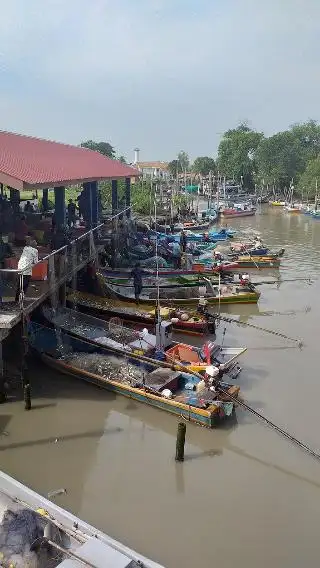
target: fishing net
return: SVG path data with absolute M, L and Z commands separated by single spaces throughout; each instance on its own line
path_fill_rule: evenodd
M 0 566 L 12 566 L 15 568 L 54 568 L 63 560 L 63 556 L 54 549 L 49 546 L 36 546 L 44 534 L 44 521 L 33 511 L 23 508 L 15 510 L 15 506 L 4 511 L 2 522 L 0 526 Z
M 129 363 L 124 359 L 118 359 L 111 357 L 106 358 L 105 355 L 95 354 L 81 353 L 74 353 L 67 358 L 67 363 L 74 367 L 100 376 L 106 379 L 133 386 L 143 385 L 143 381 L 144 373 L 143 369 L 137 367 Z

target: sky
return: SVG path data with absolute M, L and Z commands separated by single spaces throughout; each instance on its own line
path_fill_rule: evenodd
M 246 120 L 251 127 L 270 135 L 294 123 L 320 118 L 320 33 L 320 0 L 112 0 L 11 0 L 7 2 L 1 2 L 0 35 L 0 129 L 75 144 L 87 139 L 109 141 L 129 162 L 133 160 L 133 148 L 140 147 L 140 160 L 172 160 L 181 149 L 187 151 L 192 159 L 198 156 L 215 156 L 222 133 Z

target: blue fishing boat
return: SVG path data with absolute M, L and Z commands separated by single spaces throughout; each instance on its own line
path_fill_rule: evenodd
M 234 237 L 235 231 L 229 229 L 223 228 L 219 230 L 202 233 L 195 233 L 191 231 L 187 230 L 184 231 L 187 241 L 192 242 L 210 243 L 224 241 L 228 240 Z M 168 239 L 168 237 L 176 242 L 180 242 L 181 233 L 174 234 L 168 235 L 164 233 L 154 232 L 154 238 L 158 238 L 160 240 L 164 239 Z

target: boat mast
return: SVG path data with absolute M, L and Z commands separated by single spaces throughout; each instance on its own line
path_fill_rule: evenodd
M 160 297 L 159 274 L 159 268 L 158 245 L 158 232 L 156 231 L 155 249 L 156 261 L 156 279 L 157 291 L 156 308 L 155 312 L 156 328 L 156 346 L 158 349 L 158 342 L 160 338 L 160 328 L 161 324 L 160 307 Z M 155 226 L 157 226 L 157 209 L 156 192 L 154 192 L 154 208 Z M 172 205 L 172 197 L 171 199 L 171 207 Z

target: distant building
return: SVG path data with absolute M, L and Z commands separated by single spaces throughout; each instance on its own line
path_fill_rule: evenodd
M 168 163 L 166 162 L 159 161 L 141 162 L 139 161 L 134 164 L 137 169 L 141 172 L 143 178 L 154 178 L 166 180 L 170 179 L 170 174 L 168 168 Z

